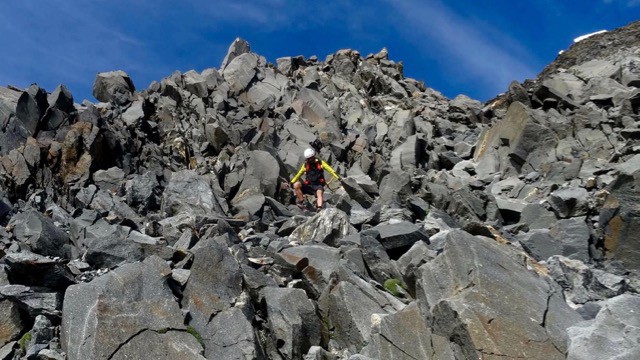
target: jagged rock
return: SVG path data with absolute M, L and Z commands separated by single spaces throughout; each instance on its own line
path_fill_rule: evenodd
M 364 353 L 375 359 L 429 359 L 436 354 L 433 344 L 436 335 L 432 333 L 420 312 L 418 305 L 414 302 L 394 314 L 386 315 L 372 315 L 373 328 L 371 336 L 372 342 L 368 346 Z M 440 356 L 444 356 L 446 354 L 436 353 Z
M 280 99 L 282 90 L 287 85 L 288 79 L 280 74 L 276 73 L 273 70 L 269 69 L 265 71 L 265 77 L 262 81 L 252 84 L 249 88 L 246 93 L 247 102 L 256 110 L 261 109 L 265 109 L 271 107 Z
M 143 250 L 141 245 L 129 239 L 131 228 L 124 226 L 110 224 L 103 219 L 100 219 L 94 224 L 85 229 L 86 235 L 84 242 L 87 249 L 85 256 L 86 262 L 96 268 L 113 267 L 125 262 L 135 262 L 144 258 Z
M 145 117 L 144 106 L 143 101 L 139 100 L 135 100 L 129 107 L 122 115 L 122 119 L 127 126 L 134 127 L 138 127 L 140 121 Z
M 268 152 L 262 151 L 252 151 L 249 156 L 246 171 L 242 182 L 235 197 L 230 203 L 238 209 L 246 210 L 252 215 L 257 213 L 262 207 L 265 201 L 265 195 L 271 197 L 275 196 L 280 170 L 278 162 Z
M 547 265 L 550 274 L 556 282 L 562 286 L 566 299 L 576 304 L 585 304 L 591 301 L 603 300 L 609 298 L 622 294 L 627 288 L 627 281 L 621 276 L 610 274 L 598 269 L 591 269 L 581 261 L 567 258 L 559 255 L 555 255 L 547 260 Z
M 185 85 L 185 89 L 197 97 L 204 98 L 208 96 L 208 88 L 207 81 L 204 76 L 201 75 L 193 70 L 191 70 L 182 75 L 182 77 Z
M 532 230 L 541 229 L 548 229 L 552 227 L 557 223 L 557 219 L 555 215 L 552 211 L 548 210 L 540 204 L 530 203 L 525 205 L 520 214 L 520 223 L 526 224 L 528 228 Z
M 97 74 L 93 87 L 93 96 L 101 102 L 113 102 L 119 105 L 124 105 L 130 101 L 132 94 L 135 90 L 134 84 L 130 78 L 125 72 L 119 70 L 115 71 L 102 73 Z
M 55 90 L 51 94 L 48 98 L 50 108 L 54 108 L 58 109 L 67 114 L 75 111 L 73 97 L 71 93 L 65 85 L 62 84 L 57 86 Z
M 107 217 L 113 218 L 124 219 L 140 223 L 140 216 L 131 208 L 118 196 L 107 190 L 98 190 L 93 196 L 89 205 L 90 208 L 96 210 Z
M 256 70 L 258 63 L 258 59 L 256 55 L 251 53 L 243 53 L 234 58 L 223 69 L 222 75 L 229 85 L 231 91 L 235 93 L 239 93 L 244 91 L 252 80 L 256 74 Z
M 114 167 L 106 170 L 100 170 L 96 171 L 93 175 L 93 179 L 95 183 L 99 189 L 107 190 L 113 192 L 117 192 L 123 181 L 125 176 L 124 170 Z
M 360 186 L 355 179 L 349 178 L 342 178 L 342 184 L 345 190 L 350 197 L 357 202 L 366 209 L 371 207 L 374 203 L 374 199 L 363 189 Z
M 593 321 L 581 323 L 568 329 L 569 345 L 568 343 L 567 359 L 575 360 L 600 358 L 604 359 L 608 358 L 631 359 L 640 357 L 640 319 L 637 315 L 640 310 L 640 296 L 625 294 L 611 299 L 604 303 L 601 310 Z
M 380 242 L 387 251 L 391 251 L 405 248 L 409 248 L 418 241 L 429 242 L 429 237 L 420 226 L 407 222 L 401 222 L 399 223 L 377 225 L 366 232 L 377 232 L 379 235 Z
M 280 252 L 280 256 L 287 256 L 299 258 L 304 258 L 308 259 L 308 265 L 319 271 L 324 280 L 328 283 L 330 279 L 330 276 L 337 266 L 340 259 L 340 252 L 338 249 L 322 244 L 315 244 L 311 245 L 304 245 L 286 248 Z
M 403 144 L 394 149 L 391 155 L 390 162 L 391 167 L 396 170 L 405 170 L 415 168 L 425 164 L 426 162 L 424 151 L 425 146 L 423 140 L 416 135 L 410 135 Z
M 407 287 L 410 294 L 415 295 L 415 291 L 416 279 L 419 275 L 418 269 L 425 263 L 435 258 L 437 254 L 436 251 L 429 249 L 427 242 L 419 241 L 412 245 L 410 249 L 401 256 L 397 261 L 397 267 Z
M 608 257 L 614 257 L 619 260 L 629 269 L 640 269 L 640 248 L 635 240 L 635 234 L 640 223 L 639 215 L 640 194 L 635 190 L 640 179 L 640 173 L 635 173 L 632 175 L 619 175 L 616 179 L 610 186 L 610 191 L 600 211 L 600 223 L 604 230 L 604 244 Z
M 18 306 L 9 300 L 0 299 L 0 316 L 3 320 L 0 324 L 0 347 L 1 347 L 10 342 L 19 338 L 23 328 L 23 324 L 19 312 Z
M 217 201 L 209 182 L 205 177 L 198 175 L 194 170 L 184 170 L 172 174 L 169 183 L 164 191 L 162 201 L 162 212 L 168 216 L 173 216 L 181 213 L 185 213 L 195 215 L 210 215 L 216 212 L 217 208 Z
M 373 236 L 369 236 L 369 231 L 361 234 L 361 246 L 363 259 L 370 273 L 375 280 L 382 284 L 387 280 L 392 279 L 400 279 L 401 276 L 394 263 L 391 262 L 384 246 Z
M 229 63 L 235 58 L 243 54 L 248 53 L 251 51 L 249 43 L 245 40 L 237 37 L 229 47 L 227 53 L 224 58 L 220 67 L 221 70 L 224 70 Z
M 467 359 L 488 355 L 514 357 L 543 357 L 549 359 L 563 359 L 566 348 L 566 329 L 579 321 L 580 316 L 566 305 L 557 287 L 540 275 L 526 268 L 515 251 L 485 238 L 475 237 L 461 231 L 455 230 L 448 233 L 443 253 L 420 268 L 421 273 L 418 285 L 417 296 L 434 319 L 433 331 L 450 339 L 452 348 L 458 348 Z M 467 307 L 469 303 L 477 304 L 472 308 Z
M 324 304 L 322 310 L 334 328 L 335 340 L 342 348 L 348 349 L 354 353 L 359 351 L 369 342 L 371 334 L 371 318 L 373 314 L 390 314 L 405 307 L 388 293 L 375 289 L 372 285 L 353 274 L 342 266 L 338 271 L 339 275 L 338 283 L 323 295 L 324 299 L 319 299 L 319 304 Z
M 541 165 L 555 161 L 555 148 L 558 142 L 558 137 L 552 130 L 536 119 L 537 115 L 520 103 L 514 102 L 509 108 L 506 117 L 481 135 L 474 156 L 474 160 L 479 162 L 479 168 L 485 165 L 481 160 L 490 161 L 492 157 L 498 156 L 499 160 L 507 164 L 508 162 L 506 155 L 518 165 L 517 170 L 521 169 L 526 163 L 533 169 L 539 169 Z M 501 146 L 509 147 L 506 153 L 497 151 Z
M 41 344 L 48 345 L 55 335 L 55 328 L 50 320 L 46 317 L 42 315 L 37 315 L 34 324 L 31 330 L 31 339 L 28 344 L 28 348 L 30 348 Z
M 54 350 L 48 349 L 41 349 L 37 354 L 37 359 L 40 360 L 65 360 L 65 355 L 58 352 Z
M 4 261 L 7 266 L 8 277 L 12 282 L 10 283 L 30 286 L 41 286 L 53 289 L 62 290 L 75 283 L 73 276 L 68 271 L 62 261 L 48 258 L 34 253 L 24 251 L 16 253 L 9 253 L 4 256 Z
M 139 210 L 137 212 L 143 214 L 148 211 L 157 209 L 160 205 L 160 199 L 155 190 L 160 186 L 155 176 L 152 173 L 148 172 L 141 175 L 135 175 L 131 180 L 127 180 L 124 186 L 126 197 L 126 203 L 132 207 Z
M 273 343 L 277 346 L 277 353 L 281 354 L 284 359 L 299 359 L 308 351 L 311 346 L 319 345 L 321 340 L 321 322 L 317 315 L 312 301 L 308 299 L 304 291 L 300 289 L 266 287 L 261 291 L 267 314 Z
M 302 243 L 314 243 L 312 242 L 324 243 L 330 246 L 336 246 L 339 239 L 348 235 L 356 233 L 356 229 L 349 223 L 349 218 L 347 214 L 340 210 L 335 208 L 329 208 L 324 210 L 309 219 L 304 223 L 296 228 L 289 236 L 290 240 Z
M 519 242 L 527 252 L 537 260 L 544 260 L 554 255 L 563 254 L 563 241 L 553 236 L 548 229 L 535 229 L 526 233 L 520 234 L 515 237 L 515 240 Z
M 254 358 L 257 356 L 256 345 L 256 341 L 251 323 L 239 308 L 233 307 L 219 313 L 213 318 L 209 327 L 212 333 L 202 334 L 203 340 L 205 347 L 205 357 L 211 359 L 230 360 L 239 359 Z
M 6 299 L 18 305 L 20 309 L 24 310 L 32 319 L 39 315 L 53 316 L 59 318 L 62 307 L 62 294 L 54 292 L 46 288 L 36 287 L 29 287 L 21 285 L 6 285 L 0 288 L 0 299 Z
M 70 240 L 67 234 L 55 225 L 53 221 L 34 209 L 31 209 L 16 215 L 12 218 L 11 223 L 14 228 L 13 235 L 21 242 L 30 248 L 33 252 L 41 255 L 68 258 L 71 256 Z
M 562 218 L 586 215 L 588 208 L 588 191 L 583 188 L 567 188 L 563 189 L 557 190 L 550 194 L 548 200 L 555 212 Z
M 156 359 L 179 360 L 183 359 L 188 360 L 205 360 L 206 358 L 201 355 L 203 351 L 202 345 L 198 341 L 195 336 L 185 331 L 177 331 L 173 329 L 168 330 L 156 331 L 147 329 L 138 334 L 130 340 L 125 343 L 112 355 L 111 359 L 118 360 L 135 359 L 152 358 Z
M 564 219 L 559 220 L 555 226 L 551 228 L 550 233 L 556 240 L 561 242 L 562 250 L 559 254 L 572 258 L 587 261 L 589 260 L 589 247 L 591 235 L 591 232 L 588 226 L 585 222 L 586 218 L 584 217 L 574 217 L 576 218 Z
M 217 330 L 211 328 L 210 319 L 217 314 L 231 307 L 237 300 L 242 290 L 242 276 L 240 272 L 240 267 L 227 248 L 217 243 L 211 238 L 200 240 L 191 250 L 194 257 L 189 280 L 183 292 L 182 306 L 189 311 L 192 319 L 190 323 L 200 334 L 212 334 Z
M 105 358 L 123 355 L 138 354 L 142 351 L 148 352 L 152 349 L 159 349 L 162 344 L 154 341 L 172 342 L 171 332 L 168 336 L 157 336 L 159 332 L 168 331 L 185 330 L 183 315 L 166 281 L 166 277 L 172 272 L 162 259 L 152 256 L 139 263 L 125 265 L 96 279 L 89 283 L 74 285 L 68 288 L 65 295 L 61 329 L 61 340 L 62 348 L 67 354 L 67 359 Z M 190 351 L 185 348 L 177 353 L 197 353 L 201 350 Z M 183 341 L 195 347 L 198 342 L 189 341 L 185 336 Z M 150 341 L 140 341 L 139 336 Z
M 392 171 L 383 178 L 382 179 L 379 186 L 379 193 L 380 195 L 376 202 L 382 205 L 389 205 L 393 204 L 397 205 L 402 204 L 407 197 L 413 194 L 411 187 L 411 178 L 409 174 L 405 172 Z

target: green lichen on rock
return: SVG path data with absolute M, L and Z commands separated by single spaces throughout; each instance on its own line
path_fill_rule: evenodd
M 26 347 L 31 340 L 32 336 L 31 332 L 27 332 L 21 337 L 18 343 L 19 343 L 20 349 L 22 353 L 26 353 Z
M 392 278 L 386 280 L 383 285 L 386 291 L 393 295 L 393 296 L 397 297 L 401 296 L 401 294 L 398 290 L 398 286 L 399 287 L 405 290 L 407 289 L 406 285 L 400 280 Z
M 191 326 L 187 326 L 187 327 L 186 331 L 190 334 L 196 338 L 196 339 L 203 347 L 204 349 L 205 345 L 202 337 L 196 329 Z

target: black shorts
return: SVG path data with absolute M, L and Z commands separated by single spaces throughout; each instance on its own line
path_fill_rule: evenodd
M 323 190 L 324 186 L 320 184 L 308 184 L 302 183 L 302 187 L 301 189 L 303 193 L 303 194 L 312 195 L 316 195 L 317 190 Z

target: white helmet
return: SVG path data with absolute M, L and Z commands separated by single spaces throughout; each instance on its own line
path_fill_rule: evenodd
M 307 159 L 314 157 L 316 154 L 315 150 L 311 148 L 307 148 L 304 152 L 304 157 Z

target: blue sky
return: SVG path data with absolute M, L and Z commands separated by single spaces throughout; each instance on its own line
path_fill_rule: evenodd
M 321 59 L 342 48 L 353 48 L 365 55 L 387 47 L 392 60 L 403 61 L 406 76 L 414 78 L 452 98 L 461 93 L 485 101 L 504 91 L 512 80 L 522 81 L 535 76 L 579 35 L 605 29 L 611 30 L 640 19 L 640 0 L 460 0 L 447 2 L 439 0 L 337 0 L 315 1 L 293 0 L 185 0 L 181 1 L 157 0 L 25 0 L 0 2 L 0 29 L 3 50 L 0 56 L 0 84 L 25 87 L 34 82 L 51 92 L 61 82 L 70 88 L 77 102 L 87 99 L 95 101 L 90 92 L 96 73 L 120 69 L 129 73 L 138 89 L 144 89 L 153 81 L 168 76 L 175 70 L 185 71 L 219 67 L 229 45 L 238 36 L 248 40 L 254 52 L 265 56 L 270 63 L 283 56 L 316 55 Z

